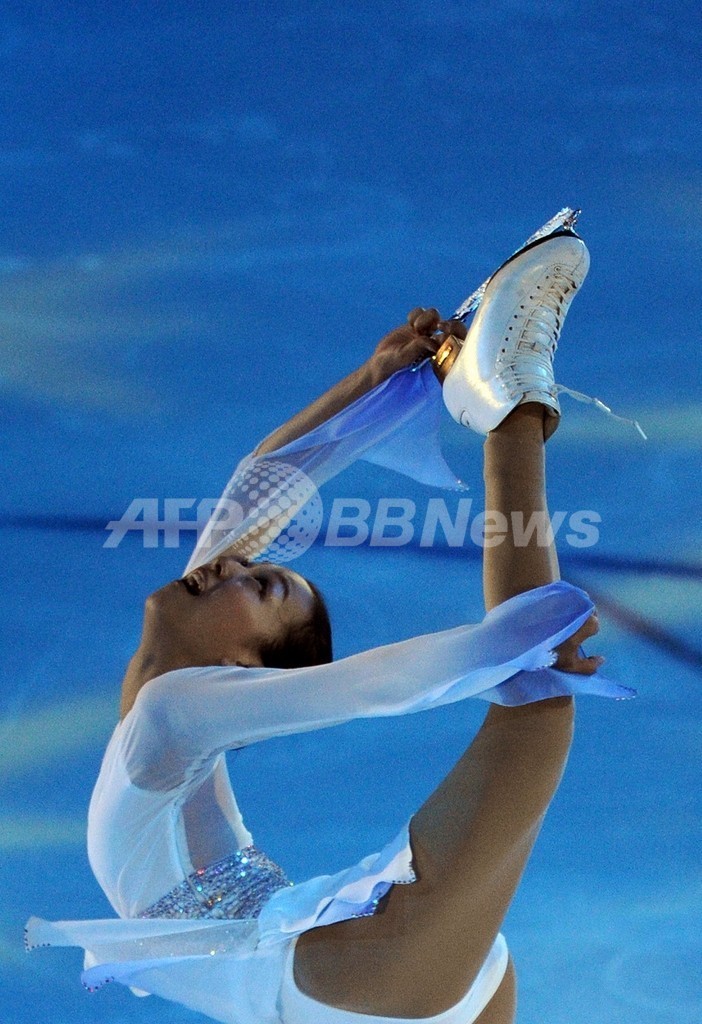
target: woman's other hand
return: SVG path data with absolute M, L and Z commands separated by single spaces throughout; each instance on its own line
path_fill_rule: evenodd
M 595 673 L 605 660 L 602 656 L 585 656 L 580 648 L 582 643 L 599 632 L 599 624 L 597 613 L 593 612 L 591 616 L 575 634 L 555 649 L 557 660 L 554 667 L 561 671 L 587 675 L 591 675 Z

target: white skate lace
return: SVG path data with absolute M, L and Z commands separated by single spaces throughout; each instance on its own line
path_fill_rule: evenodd
M 643 439 L 647 441 L 647 436 L 638 421 L 615 413 L 601 400 L 554 382 L 552 375 L 552 363 L 556 351 L 564 317 L 564 307 L 569 304 L 577 288 L 576 282 L 566 275 L 561 268 L 556 267 L 546 279 L 551 282 L 539 305 L 527 319 L 516 351 L 522 353 L 527 350 L 534 362 L 548 372 L 552 383 L 546 388 L 554 398 L 559 394 L 566 394 L 575 400 L 593 405 L 612 418 L 633 425 Z M 514 377 L 515 383 L 526 390 L 544 387 L 544 379 L 537 374 L 532 375 L 527 371 L 518 372 L 515 368 Z M 529 296 L 533 300 L 537 296 Z
M 538 300 L 538 304 L 530 313 L 526 319 L 522 331 L 522 335 L 517 346 L 517 351 L 532 350 L 548 357 L 551 363 L 556 350 L 565 314 L 565 308 L 570 302 L 577 288 L 576 282 L 559 267 L 554 267 L 551 273 L 544 278 L 550 284 L 542 286 L 538 284 L 535 289 L 543 294 L 528 296 L 531 301 Z
M 534 287 L 537 294 L 529 295 L 528 300 L 537 304 L 524 315 L 519 338 L 514 348 L 503 348 L 496 361 L 496 367 L 503 383 L 511 392 L 548 392 L 555 400 L 558 392 L 553 377 L 553 360 L 568 304 L 577 289 L 577 283 L 559 267 L 553 267 L 542 284 Z M 527 310 L 526 303 L 520 309 Z
M 593 405 L 612 418 L 628 424 L 633 425 L 643 439 L 648 441 L 648 437 L 637 420 L 632 418 L 622 416 L 613 412 L 610 407 L 599 399 L 585 394 L 559 384 L 554 384 L 555 392 L 566 394 L 575 400 L 585 403 Z

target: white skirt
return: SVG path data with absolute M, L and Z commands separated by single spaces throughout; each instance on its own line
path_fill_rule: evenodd
M 306 930 L 374 912 L 378 902 L 393 885 L 415 881 L 408 827 L 404 828 L 382 851 L 333 876 L 319 876 L 272 894 L 257 919 L 226 920 L 149 918 L 51 922 L 32 917 L 26 928 L 26 948 L 55 945 L 83 947 L 85 954 L 84 986 L 92 992 L 113 981 L 130 987 L 138 995 L 156 994 L 226 1024 L 348 1024 L 352 1021 L 373 1024 L 391 1019 L 352 1013 L 316 1002 L 296 988 L 293 975 L 293 957 L 297 937 Z M 469 1024 L 477 1018 L 500 984 L 507 965 L 507 946 L 500 934 L 470 990 L 454 1008 L 429 1020 L 449 1024 Z

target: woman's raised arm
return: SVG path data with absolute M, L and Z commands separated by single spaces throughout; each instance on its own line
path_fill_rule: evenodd
M 435 353 L 444 339 L 434 333 L 444 326 L 437 309 L 417 307 L 408 314 L 407 323 L 394 329 L 382 338 L 370 358 L 358 368 L 265 438 L 255 450 L 254 455 L 261 456 L 280 449 L 325 422 L 400 369 Z

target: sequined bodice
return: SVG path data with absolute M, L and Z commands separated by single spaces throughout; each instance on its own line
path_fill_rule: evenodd
M 258 917 L 264 904 L 273 893 L 292 884 L 279 866 L 254 846 L 248 846 L 234 854 L 205 868 L 198 869 L 155 903 L 137 916 L 141 918 L 184 918 L 247 919 Z

